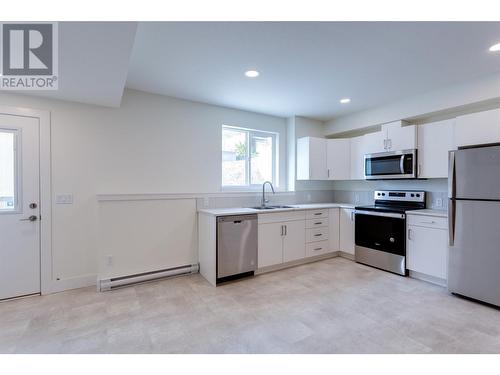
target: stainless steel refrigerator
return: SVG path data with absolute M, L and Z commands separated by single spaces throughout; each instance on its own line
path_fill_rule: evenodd
M 500 144 L 491 146 L 482 146 L 460 149 L 449 153 L 448 195 L 449 245 L 448 290 L 454 293 L 500 306 Z

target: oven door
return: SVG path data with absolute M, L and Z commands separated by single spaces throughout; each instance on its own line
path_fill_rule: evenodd
M 406 252 L 405 237 L 406 229 L 405 214 L 378 212 L 371 211 L 355 210 L 355 244 L 362 247 L 376 250 L 404 257 Z
M 416 150 L 403 150 L 405 151 L 388 152 L 373 154 L 367 154 L 364 158 L 364 169 L 365 179 L 405 179 L 416 178 Z

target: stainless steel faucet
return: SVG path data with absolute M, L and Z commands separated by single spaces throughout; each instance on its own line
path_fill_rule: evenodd
M 265 181 L 262 186 L 262 194 L 261 207 L 265 207 L 269 200 L 265 198 L 265 185 L 268 184 L 269 184 L 272 190 L 273 194 L 275 194 L 274 188 L 271 182 L 269 181 Z

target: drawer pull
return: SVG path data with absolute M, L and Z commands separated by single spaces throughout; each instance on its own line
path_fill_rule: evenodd
M 434 224 L 437 222 L 433 221 L 423 221 L 420 223 L 425 224 Z
M 313 236 L 317 237 L 322 236 L 322 234 L 316 234 Z
M 323 249 L 321 247 L 320 246 L 319 248 L 315 248 L 314 251 L 318 251 Z
M 322 224 L 322 222 L 315 222 L 314 225 L 318 225 Z
M 319 216 L 322 215 L 322 212 L 317 212 L 319 213 L 314 213 L 315 216 Z

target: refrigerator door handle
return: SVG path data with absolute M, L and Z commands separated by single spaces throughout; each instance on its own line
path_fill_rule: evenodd
M 450 199 L 449 201 L 448 208 L 448 224 L 449 242 L 449 246 L 454 246 L 454 242 L 455 226 L 456 201 L 454 199 Z
M 455 169 L 455 151 L 450 151 L 449 153 L 448 174 L 448 197 L 451 198 L 455 198 L 456 189 L 455 174 L 456 174 Z

